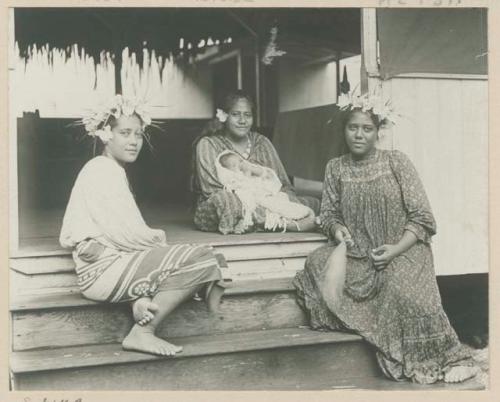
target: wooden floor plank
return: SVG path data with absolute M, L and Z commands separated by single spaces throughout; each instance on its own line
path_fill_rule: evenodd
M 167 359 L 181 359 L 196 356 L 203 356 L 224 353 L 231 353 L 255 350 L 270 349 L 299 346 L 340 343 L 347 342 L 358 342 L 362 339 L 357 335 L 338 332 L 326 332 L 314 331 L 304 328 L 286 328 L 282 329 L 252 331 L 215 335 L 172 338 L 171 341 L 183 346 L 183 352 L 174 357 L 160 357 L 147 354 L 125 351 L 121 348 L 121 344 L 89 345 L 73 347 L 16 352 L 11 352 L 11 370 L 15 373 L 24 373 L 38 371 L 113 364 L 139 362 Z
M 146 221 L 152 227 L 165 230 L 168 242 L 173 244 L 178 243 L 204 243 L 216 246 L 247 245 L 264 243 L 275 244 L 318 241 L 322 242 L 326 241 L 325 236 L 319 233 L 298 233 L 294 232 L 282 233 L 259 232 L 240 235 L 223 235 L 219 233 L 204 232 L 197 230 L 192 222 L 192 211 L 181 205 L 162 205 L 143 208 L 143 213 Z M 31 213 L 24 211 L 23 228 L 20 241 L 20 250 L 14 257 L 49 255 L 67 255 L 71 252 L 60 247 L 58 237 L 64 211 L 62 208 Z

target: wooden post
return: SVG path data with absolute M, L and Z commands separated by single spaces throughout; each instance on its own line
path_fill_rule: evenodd
M 238 90 L 242 90 L 243 86 L 242 75 L 242 55 L 240 49 L 237 53 L 237 86 Z
M 255 101 L 256 121 L 256 126 L 259 127 L 261 123 L 260 96 L 261 91 L 260 88 L 261 72 L 260 59 L 260 55 L 259 42 L 258 37 L 255 37 L 255 69 L 256 91 Z
M 115 94 L 122 94 L 121 69 L 122 71 L 122 54 L 123 46 L 120 45 L 120 42 L 116 42 L 114 48 L 114 54 L 115 76 Z
M 391 97 L 390 82 L 382 82 L 380 75 L 378 60 L 378 42 L 377 33 L 376 8 L 367 8 L 362 10 L 362 42 L 363 62 L 362 69 L 365 70 L 367 78 L 367 88 L 361 88 L 362 91 L 366 91 L 373 92 L 377 90 L 384 99 L 385 95 Z M 392 128 L 387 128 L 385 132 L 384 136 L 379 139 L 378 147 L 385 149 L 394 149 L 395 145 L 394 140 L 394 134 Z
M 336 52 L 336 97 L 337 103 L 339 98 L 340 92 L 340 52 Z
M 18 193 L 18 160 L 17 137 L 17 119 L 16 88 L 14 87 L 15 67 L 16 58 L 15 49 L 15 28 L 14 7 L 9 8 L 8 47 L 8 58 L 9 100 L 9 105 L 8 109 L 9 117 L 8 139 L 9 183 L 9 206 L 8 210 L 9 214 L 9 252 L 11 256 L 17 253 L 19 248 L 19 216 Z
M 367 90 L 373 91 L 376 86 L 380 85 L 380 75 L 377 58 L 377 37 L 376 14 L 376 8 L 364 8 L 362 11 L 362 16 L 361 20 L 362 24 L 362 49 L 364 65 L 361 67 L 365 69 L 368 79 L 368 86 Z M 363 92 L 365 88 L 361 88 Z
M 113 30 L 112 34 L 113 36 L 114 57 L 115 73 L 115 94 L 122 94 L 123 86 L 122 88 L 121 73 L 123 61 L 122 58 L 122 52 L 125 45 L 124 32 L 126 28 L 124 22 L 120 17 L 112 28 Z

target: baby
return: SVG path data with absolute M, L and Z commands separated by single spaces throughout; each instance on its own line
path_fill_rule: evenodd
M 272 173 L 260 166 L 249 162 L 245 160 L 241 157 L 234 153 L 225 153 L 220 156 L 219 160 L 221 165 L 226 168 L 234 172 L 239 172 L 243 174 L 247 177 L 257 177 L 271 179 L 272 177 Z
M 235 193 L 242 202 L 244 209 L 244 226 L 249 227 L 253 222 L 253 215 L 257 206 L 264 207 L 266 214 L 265 229 L 274 230 L 279 227 L 286 228 L 286 220 L 296 221 L 306 217 L 310 212 L 309 208 L 301 204 L 290 201 L 287 194 L 281 191 L 282 185 L 276 174 L 272 169 L 248 162 L 236 153 L 229 151 L 224 151 L 217 157 L 216 164 L 219 179 L 226 189 Z

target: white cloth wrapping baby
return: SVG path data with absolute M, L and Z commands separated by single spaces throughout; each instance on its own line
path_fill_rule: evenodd
M 267 174 L 262 177 L 250 177 L 241 172 L 231 170 L 222 166 L 219 159 L 224 155 L 231 154 L 236 154 L 231 151 L 227 150 L 219 154 L 215 162 L 216 170 L 221 183 L 227 191 L 231 191 L 235 193 L 242 203 L 243 207 L 243 223 L 245 229 L 253 224 L 253 219 L 257 206 L 265 207 L 265 229 L 270 230 L 281 228 L 285 231 L 287 220 L 299 220 L 307 216 L 310 212 L 309 208 L 301 204 L 290 201 L 287 194 L 280 191 L 283 185 L 274 171 L 270 168 L 254 164 L 254 166 L 264 169 Z

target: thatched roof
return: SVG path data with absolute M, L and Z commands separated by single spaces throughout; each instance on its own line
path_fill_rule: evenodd
M 291 57 L 303 58 L 322 56 L 331 51 L 335 52 L 344 51 L 346 55 L 360 53 L 360 9 L 354 9 L 267 8 L 257 9 L 186 8 L 16 8 L 15 13 L 15 35 L 22 55 L 33 45 L 39 47 L 47 45 L 51 48 L 67 49 L 75 44 L 97 59 L 100 52 L 104 50 L 113 53 L 127 46 L 140 57 L 143 48 L 155 49 L 158 54 L 166 56 L 180 54 L 179 44 L 182 37 L 186 48 L 188 43 L 193 44 L 190 53 L 199 52 L 198 43 L 209 38 L 222 42 L 229 37 L 236 41 L 256 36 L 263 45 L 267 39 L 270 27 L 277 23 L 280 33 L 280 38 L 289 38 L 282 45 Z

